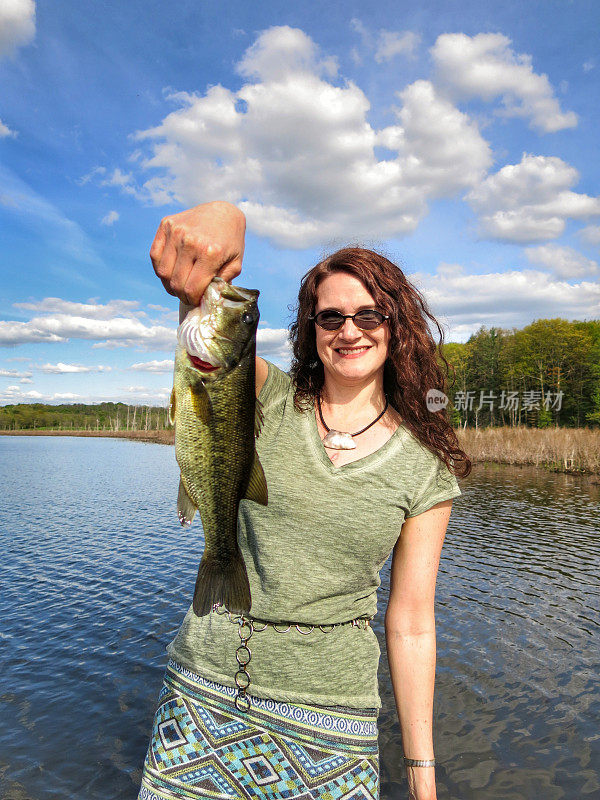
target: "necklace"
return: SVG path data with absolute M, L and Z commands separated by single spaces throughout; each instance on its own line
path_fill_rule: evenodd
M 353 434 L 332 429 L 327 426 L 323 418 L 319 394 L 317 397 L 317 404 L 320 420 L 327 433 L 322 441 L 324 446 L 330 449 L 343 450 L 356 449 L 356 444 L 352 438 L 363 433 L 381 419 L 387 410 L 389 403 L 387 396 L 385 407 L 378 417 L 363 429 Z

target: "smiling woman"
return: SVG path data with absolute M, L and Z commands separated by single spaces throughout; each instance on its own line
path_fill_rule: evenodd
M 423 299 L 397 266 L 375 251 L 354 247 L 338 251 L 315 266 L 301 281 L 296 321 L 290 326 L 294 358 L 289 374 L 257 357 L 256 390 L 264 416 L 256 447 L 268 486 L 268 506 L 242 499 L 239 509 L 237 539 L 247 570 L 251 594 L 250 613 L 237 615 L 218 604 L 199 616 L 191 605 L 176 636 L 167 649 L 169 657 L 144 768 L 140 798 L 195 798 L 220 796 L 290 798 L 379 798 L 379 767 L 377 741 L 379 645 L 369 622 L 376 615 L 380 570 L 393 550 L 393 580 L 385 621 L 391 675 L 401 728 L 411 799 L 435 800 L 432 717 L 435 664 L 434 594 L 438 565 L 453 498 L 461 494 L 455 475 L 468 475 L 471 463 L 459 446 L 445 410 L 427 409 L 427 390 L 446 388 L 429 322 L 434 321 Z M 153 267 L 169 292 L 197 305 L 214 275 L 230 280 L 240 273 L 244 242 L 243 214 L 227 203 L 207 204 L 163 220 L 151 249 Z

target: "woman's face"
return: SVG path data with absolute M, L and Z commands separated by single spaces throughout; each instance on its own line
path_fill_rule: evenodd
M 367 382 L 382 371 L 388 354 L 390 335 L 388 323 L 384 323 L 374 330 L 364 331 L 356 327 L 353 320 L 347 319 L 337 331 L 328 331 L 315 324 L 317 352 L 324 366 L 326 377 L 342 384 L 349 385 Z M 336 310 L 345 315 L 353 314 L 362 309 L 377 309 L 376 302 L 363 283 L 357 277 L 345 272 L 334 272 L 324 278 L 318 286 L 315 314 L 323 310 Z

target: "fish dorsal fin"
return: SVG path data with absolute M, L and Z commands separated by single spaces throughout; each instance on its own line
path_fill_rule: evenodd
M 175 388 L 173 388 L 171 392 L 168 413 L 168 417 L 171 425 L 175 424 L 176 404 L 176 397 Z
M 256 399 L 255 404 L 255 426 L 254 430 L 255 438 L 258 437 L 262 428 L 264 419 L 262 408 L 262 405 L 258 399 Z
M 254 459 L 249 481 L 245 496 L 245 498 L 266 506 L 268 503 L 268 497 L 267 486 L 264 472 L 257 453 L 255 449 L 254 454 Z
M 182 526 L 190 526 L 197 510 L 197 508 L 189 496 L 182 479 L 180 479 L 177 503 L 177 507 L 179 520 Z
M 193 409 L 200 421 L 204 424 L 208 424 L 211 416 L 211 405 L 210 398 L 203 383 L 201 381 L 190 386 L 190 391 Z

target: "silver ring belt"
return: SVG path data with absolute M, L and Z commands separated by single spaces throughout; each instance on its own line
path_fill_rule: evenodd
M 235 614 L 227 610 L 222 603 L 217 603 L 212 606 L 212 610 L 220 615 L 227 615 L 231 622 L 238 624 L 238 632 L 240 639 L 240 645 L 236 651 L 236 659 L 239 668 L 234 677 L 235 683 L 238 691 L 235 697 L 235 706 L 239 711 L 246 712 L 250 709 L 250 698 L 247 694 L 247 690 L 250 684 L 250 678 L 247 668 L 252 656 L 248 643 L 254 632 L 264 631 L 267 627 L 271 627 L 278 633 L 286 633 L 295 628 L 301 635 L 307 635 L 318 629 L 324 633 L 328 633 L 335 628 L 344 625 L 366 629 L 370 627 L 370 622 L 372 618 L 362 617 L 343 622 L 323 625 L 315 625 L 302 623 L 284 622 L 277 623 L 252 617 L 242 614 Z

